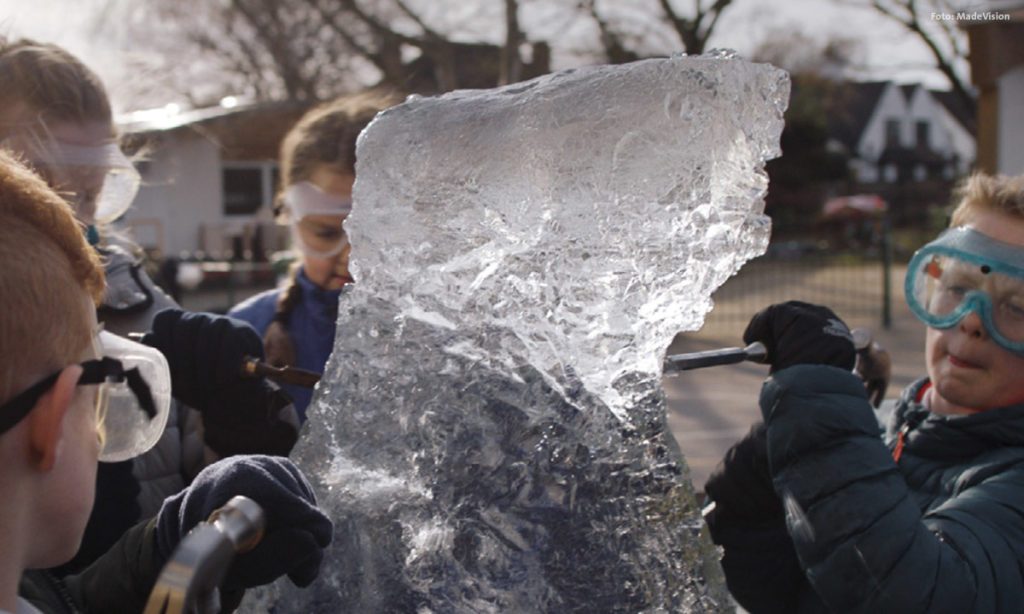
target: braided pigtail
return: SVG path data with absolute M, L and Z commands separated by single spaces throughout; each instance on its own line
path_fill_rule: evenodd
M 278 367 L 291 366 L 295 365 L 297 355 L 294 343 L 287 329 L 291 313 L 301 298 L 301 287 L 297 280 L 300 263 L 296 262 L 290 269 L 288 284 L 279 298 L 274 316 L 263 337 L 267 361 L 270 365 Z

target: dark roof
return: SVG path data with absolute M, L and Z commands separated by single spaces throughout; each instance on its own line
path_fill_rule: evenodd
M 884 81 L 876 82 L 845 82 L 843 92 L 836 104 L 837 108 L 829 114 L 828 132 L 841 142 L 851 151 L 855 150 L 862 134 L 874 111 L 883 92 L 890 82 Z
M 267 102 L 245 103 L 233 107 L 217 106 L 191 109 L 175 112 L 162 109 L 153 109 L 128 113 L 117 117 L 116 122 L 122 134 L 136 135 L 165 132 L 228 120 L 233 120 L 248 117 L 257 117 L 282 113 L 292 113 L 298 110 L 304 110 L 309 107 L 309 103 L 289 101 Z
M 966 106 L 954 92 L 947 90 L 929 90 L 933 97 L 942 104 L 961 125 L 973 136 L 977 136 L 977 118 Z
M 153 139 L 165 134 L 188 131 L 197 133 L 219 144 L 223 160 L 277 160 L 280 140 L 310 106 L 308 102 L 269 102 L 236 106 L 232 108 L 214 107 L 166 114 L 162 117 L 158 113 L 119 117 L 117 122 L 120 131 L 124 136 L 122 144 L 128 151 L 135 151 L 150 145 Z
M 904 97 L 905 101 L 909 104 L 911 101 L 915 91 L 919 86 L 916 84 L 905 84 L 899 86 L 900 90 Z

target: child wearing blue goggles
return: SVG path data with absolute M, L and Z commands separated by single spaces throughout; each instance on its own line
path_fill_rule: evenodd
M 916 253 L 907 270 L 906 297 L 914 314 L 925 323 L 925 376 L 908 385 L 898 398 L 874 412 L 860 380 L 849 370 L 854 347 L 836 332 L 838 316 L 823 307 L 794 302 L 773 305 L 755 316 L 743 340 L 765 342 L 773 371 L 761 390 L 760 407 L 764 421 L 728 451 L 704 489 L 715 506 L 707 518 L 710 535 L 723 549 L 722 563 L 732 595 L 748 611 L 1020 613 L 1024 590 L 1018 570 L 1024 568 L 1024 176 L 996 177 L 978 174 L 961 186 L 949 229 Z
M 905 287 L 908 304 L 916 316 L 932 328 L 945 329 L 955 326 L 972 311 L 977 314 L 990 337 L 1000 346 L 1016 355 L 1024 355 L 1024 248 L 997 240 L 969 227 L 956 227 L 947 230 L 915 254 L 908 268 Z
M 949 229 L 917 252 L 909 265 L 905 287 L 907 301 L 913 313 L 927 325 L 925 355 L 930 385 L 923 400 L 933 413 L 948 415 L 969 414 L 1024 403 L 1024 380 L 1019 376 L 1024 370 L 1024 190 L 1021 178 L 975 176 L 959 191 L 959 203 L 953 213 Z

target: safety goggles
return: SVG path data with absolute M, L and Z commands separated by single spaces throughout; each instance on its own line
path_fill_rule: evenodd
M 350 244 L 342 226 L 343 219 L 352 211 L 352 201 L 350 197 L 344 197 L 328 194 L 312 183 L 303 181 L 292 185 L 282 194 L 282 202 L 287 214 L 286 218 L 290 224 L 293 240 L 307 256 L 318 258 L 329 258 L 339 253 Z
M 905 285 L 906 298 L 913 313 L 931 328 L 944 329 L 955 326 L 972 311 L 978 315 L 988 333 L 997 344 L 1015 354 L 1024 355 L 1024 251 L 1021 247 L 996 240 L 968 227 L 946 229 L 939 237 L 916 252 L 909 265 Z
M 119 218 L 130 206 L 139 188 L 142 178 L 114 140 L 88 146 L 66 143 L 50 137 L 38 137 L 33 135 L 8 138 L 1 144 L 3 148 L 21 155 L 46 177 L 51 186 L 71 204 L 82 221 L 88 224 L 108 224 Z
M 79 363 L 83 370 L 77 386 L 96 386 L 93 402 L 99 438 L 102 444 L 99 461 L 116 462 L 132 458 L 152 447 L 162 434 L 168 418 L 171 397 L 170 374 L 166 359 L 155 349 L 101 330 L 93 341 L 99 358 Z M 0 433 L 6 432 L 26 417 L 40 399 L 55 383 L 63 369 L 37 382 L 0 407 Z

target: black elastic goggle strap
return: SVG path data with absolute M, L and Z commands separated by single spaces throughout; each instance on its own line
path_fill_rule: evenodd
M 0 407 L 0 434 L 5 433 L 27 416 L 42 395 L 54 385 L 62 371 L 58 371 L 33 385 Z
M 98 384 L 110 379 L 117 381 L 125 381 L 138 400 L 140 406 L 150 419 L 157 414 L 149 387 L 136 367 L 125 371 L 121 362 L 113 358 L 105 357 L 98 360 L 92 360 L 81 363 L 83 372 L 76 384 Z M 0 434 L 7 431 L 27 416 L 42 395 L 52 387 L 63 369 L 41 380 L 16 396 L 0 407 Z
M 125 370 L 122 363 L 118 360 L 108 357 L 97 360 L 89 361 L 82 363 L 83 373 L 79 380 L 79 384 L 97 384 L 110 379 L 118 382 L 125 381 L 137 399 L 141 408 L 151 420 L 156 414 L 156 408 L 148 385 L 137 368 Z

